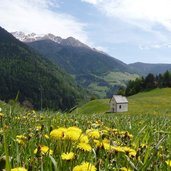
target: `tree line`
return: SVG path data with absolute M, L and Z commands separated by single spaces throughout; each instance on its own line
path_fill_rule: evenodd
M 157 75 L 152 75 L 154 74 L 150 73 L 145 77 L 136 78 L 135 80 L 130 80 L 128 83 L 126 88 L 121 87 L 118 91 L 118 94 L 120 94 L 128 96 L 136 94 L 142 91 L 145 91 L 157 88 L 162 88 L 171 87 L 171 72 L 167 71 L 165 73 Z

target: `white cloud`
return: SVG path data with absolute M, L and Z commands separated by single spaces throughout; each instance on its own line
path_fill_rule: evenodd
M 85 43 L 89 42 L 85 31 L 84 30 L 86 25 L 77 21 L 75 18 L 67 14 L 57 12 L 57 10 L 53 10 L 51 9 L 57 8 L 59 4 L 54 0 L 1 0 L 0 3 L 0 26 L 4 27 L 6 29 L 11 32 L 14 31 L 23 31 L 27 33 L 33 32 L 43 34 L 48 33 L 52 33 L 56 35 L 60 36 L 64 38 L 71 36 L 72 36 L 84 42 Z
M 81 0 L 82 2 L 86 2 L 91 4 L 95 4 L 93 5 L 97 4 L 98 0 Z
M 150 31 L 154 24 L 160 24 L 164 26 L 166 28 L 171 31 L 171 0 L 93 0 L 83 0 L 93 4 L 102 11 L 108 16 L 116 18 L 119 18 L 125 21 L 147 30 L 148 31 Z

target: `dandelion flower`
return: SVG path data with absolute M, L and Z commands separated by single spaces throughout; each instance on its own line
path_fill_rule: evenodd
M 83 134 L 82 134 L 79 139 L 80 142 L 83 143 L 88 143 L 89 141 L 88 136 L 87 136 Z
M 73 171 L 96 171 L 97 170 L 95 166 L 92 164 L 88 162 L 85 162 L 80 165 L 75 166 L 73 169 Z
M 68 139 L 74 141 L 78 141 L 81 135 L 82 131 L 80 128 L 76 127 L 69 127 L 66 131 L 64 137 L 64 139 Z
M 41 146 L 37 146 L 39 147 L 34 150 L 34 154 L 36 154 L 40 152 L 41 154 L 46 155 L 44 154 L 48 154 L 52 155 L 53 153 L 54 152 L 50 149 L 49 148 L 49 147 L 43 145 L 39 145 Z
M 2 113 L 0 113 L 0 117 L 3 117 L 5 115 Z
M 75 154 L 72 152 L 68 153 L 62 153 L 61 157 L 62 159 L 63 160 L 73 160 L 75 158 Z
M 120 171 L 131 171 L 131 169 L 124 167 L 123 167 L 118 170 Z
M 92 146 L 91 148 L 90 144 L 86 143 L 79 143 L 77 146 L 78 149 L 82 149 L 81 150 L 90 152 L 92 150 Z
M 63 127 L 56 129 L 55 129 L 50 132 L 50 137 L 54 139 L 60 139 L 64 137 L 64 133 L 65 133 L 67 129 L 65 128 L 61 128 Z
M 24 145 L 27 139 L 28 138 L 23 135 L 17 135 L 16 137 L 16 141 L 20 144 Z
M 99 130 L 93 129 L 88 129 L 86 132 L 86 133 L 88 136 L 89 137 L 95 139 L 99 139 L 100 137 L 100 135 Z
M 168 161 L 165 161 L 168 166 L 171 167 L 171 160 L 166 160 Z
M 11 169 L 11 171 L 26 171 L 28 170 L 22 167 L 19 167 Z

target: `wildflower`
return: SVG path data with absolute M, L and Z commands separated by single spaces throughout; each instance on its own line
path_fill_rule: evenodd
M 112 148 L 112 151 L 119 152 L 123 152 L 124 153 L 125 152 L 122 147 L 118 146 L 112 146 L 111 150 Z
M 50 149 L 49 148 L 49 147 L 43 145 L 39 145 L 38 148 L 37 147 L 34 151 L 34 154 L 40 153 L 44 155 L 47 154 L 48 154 L 52 155 L 53 153 L 54 152 Z
M 118 170 L 120 171 L 131 171 L 131 169 L 124 167 L 123 167 Z
M 11 171 L 26 171 L 28 170 L 22 167 L 19 167 L 11 169 Z
M 99 139 L 100 137 L 100 135 L 99 130 L 93 129 L 88 129 L 86 132 L 86 133 L 88 136 L 89 137 L 95 139 Z
M 4 116 L 4 114 L 0 112 L 0 118 Z
M 80 165 L 78 165 L 73 168 L 73 171 L 96 171 L 97 170 L 95 166 L 92 164 L 88 162 L 84 162 Z
M 171 160 L 166 160 L 168 161 L 165 161 L 168 166 L 171 167 Z
M 43 126 L 39 125 L 37 126 L 36 127 L 36 131 L 39 131 L 43 128 L 41 127 Z
M 43 136 L 47 139 L 49 139 L 49 138 L 48 134 L 46 134 Z
M 88 143 L 89 141 L 88 136 L 87 136 L 83 134 L 82 134 L 79 139 L 80 142 L 83 143 Z
M 92 146 L 91 148 L 90 144 L 86 143 L 79 143 L 77 146 L 78 149 L 82 149 L 81 150 L 90 152 L 92 150 Z
M 75 154 L 72 152 L 68 153 L 62 153 L 61 157 L 63 161 L 64 160 L 71 160 L 75 158 Z
M 111 150 L 111 145 L 110 144 L 105 142 L 104 144 L 103 142 L 103 148 L 106 150 Z
M 96 146 L 96 148 L 101 148 L 103 145 L 103 143 L 98 140 L 94 140 L 94 142 Z
M 24 145 L 27 139 L 28 138 L 22 135 L 17 135 L 16 137 L 16 141 L 20 144 Z
M 136 152 L 136 151 L 132 149 L 129 153 L 129 157 L 135 157 L 137 153 Z
M 54 139 L 60 139 L 64 137 L 64 131 L 65 133 L 67 129 L 65 128 L 64 128 L 60 127 L 62 128 L 55 129 L 50 132 L 50 137 Z
M 77 127 L 69 127 L 66 131 L 64 135 L 64 139 L 68 139 L 74 141 L 78 141 L 81 135 L 82 131 L 82 130 Z

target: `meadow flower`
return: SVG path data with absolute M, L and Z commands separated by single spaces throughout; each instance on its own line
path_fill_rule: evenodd
M 39 145 L 38 148 L 37 147 L 34 151 L 34 154 L 40 153 L 44 155 L 47 154 L 48 154 L 52 155 L 53 153 L 54 152 L 50 149 L 49 148 L 49 147 L 43 145 Z
M 50 139 L 49 138 L 48 134 L 44 134 L 44 136 L 46 139 Z
M 92 164 L 88 162 L 84 162 L 80 165 L 78 165 L 73 168 L 73 171 L 96 171 L 97 170 L 95 166 Z
M 72 152 L 68 153 L 62 153 L 61 157 L 62 159 L 63 160 L 73 160 L 75 158 L 75 154 Z
M 166 160 L 168 161 L 165 161 L 168 166 L 171 167 L 171 160 Z
M 39 125 L 37 127 L 36 125 L 36 130 L 39 131 L 43 128 L 41 127 L 43 126 Z
M 0 118 L 4 116 L 4 114 L 0 112 Z
M 83 143 L 88 143 L 89 141 L 88 136 L 87 136 L 83 134 L 81 134 L 80 138 L 79 136 L 79 141 Z
M 16 141 L 20 144 L 24 145 L 27 140 L 27 139 L 28 138 L 23 135 L 17 135 L 16 137 Z
M 135 157 L 137 153 L 135 152 L 137 151 L 133 150 L 129 152 L 129 157 Z
M 69 127 L 66 131 L 64 135 L 64 139 L 68 139 L 74 141 L 78 141 L 81 135 L 82 131 L 80 128 L 76 127 Z
M 26 171 L 28 170 L 23 167 L 19 167 L 11 169 L 11 171 Z
M 96 140 L 93 140 L 95 144 L 96 148 L 100 148 L 104 145 L 103 144 L 101 141 L 94 139 Z
M 123 167 L 118 170 L 120 171 L 131 171 L 131 169 L 124 167 Z
M 66 133 L 67 128 L 60 127 L 62 128 L 55 129 L 50 132 L 50 137 L 54 139 L 62 139 L 64 136 L 65 131 Z
M 92 146 L 91 148 L 90 144 L 86 143 L 79 143 L 77 146 L 78 149 L 82 149 L 81 150 L 90 152 L 92 150 Z
M 90 129 L 86 130 L 86 133 L 88 137 L 95 139 L 99 139 L 100 137 L 100 135 L 99 130 L 95 129 Z
M 116 152 L 120 152 L 124 153 L 125 152 L 122 147 L 118 146 L 112 146 L 111 150 Z

